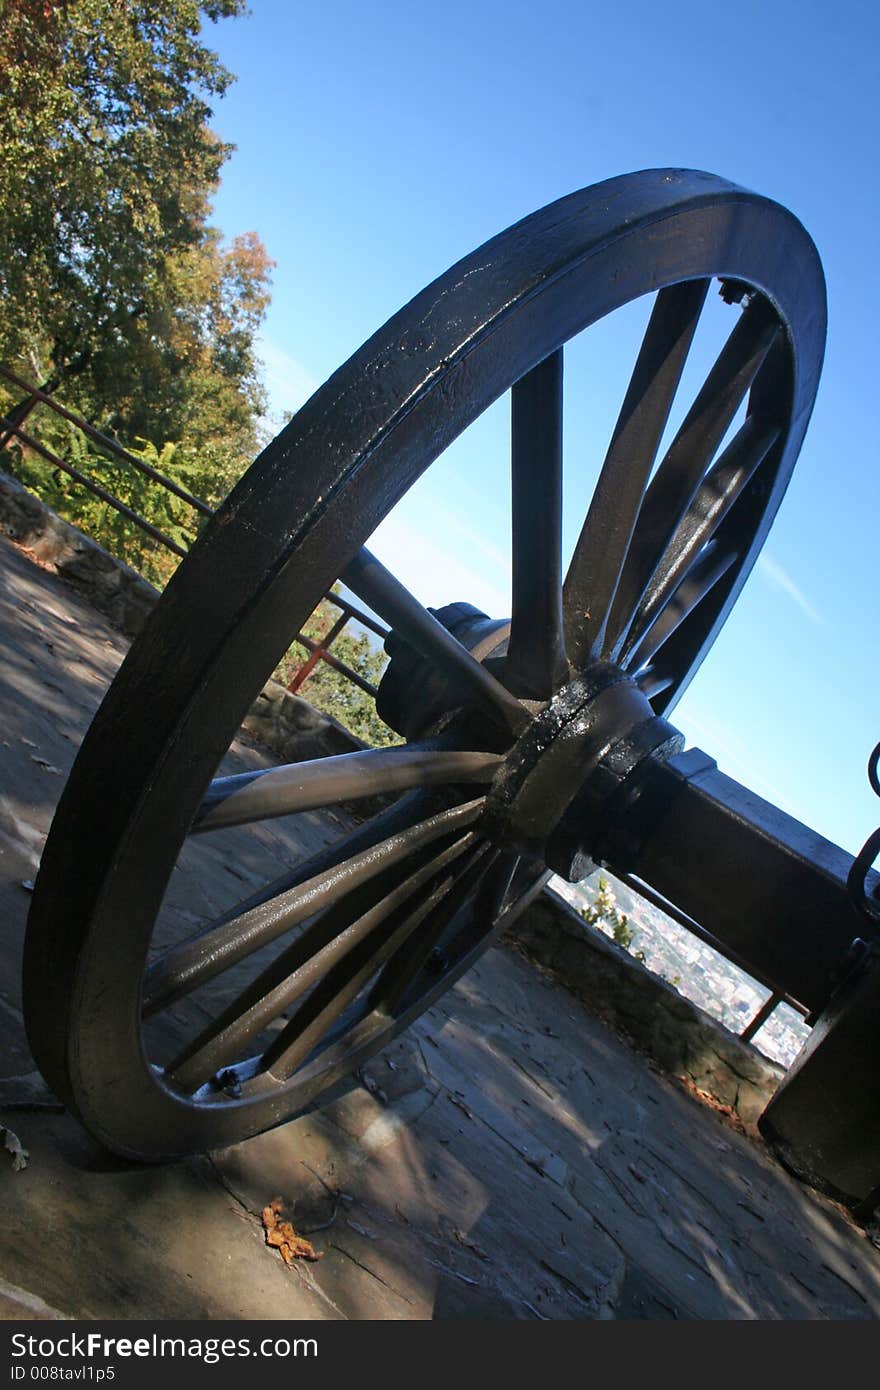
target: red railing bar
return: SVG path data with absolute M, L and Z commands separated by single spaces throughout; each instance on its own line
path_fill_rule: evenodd
M 356 672 L 328 652 L 324 652 L 322 659 L 339 672 L 347 677 L 356 685 L 375 698 L 378 689 Z M 320 644 L 307 637 L 300 632 L 292 639 L 304 646 L 308 651 L 313 652 L 320 648 Z
M 344 611 L 326 636 L 314 649 L 305 662 L 294 674 L 287 687 L 288 692 L 294 694 L 299 690 L 317 665 L 318 661 L 327 657 L 327 650 L 335 639 L 343 630 L 348 621 L 349 615 Z
M 750 1042 L 775 1010 L 778 1004 L 783 1003 L 783 996 L 774 990 L 768 998 L 739 1035 L 743 1041 Z

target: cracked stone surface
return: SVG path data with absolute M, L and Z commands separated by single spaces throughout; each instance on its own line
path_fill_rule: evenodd
M 125 641 L 58 580 L 0 537 L 2 760 L 0 767 L 0 894 L 4 940 L 0 963 L 0 1123 L 14 1131 L 31 1158 L 16 1172 L 0 1150 L 0 1317 L 109 1318 L 875 1319 L 880 1311 L 880 1254 L 837 1207 L 795 1183 L 755 1142 L 736 1132 L 650 1067 L 568 993 L 504 945 L 492 951 L 404 1035 L 371 1062 L 331 1105 L 223 1152 L 162 1166 L 141 1167 L 109 1157 L 41 1088 L 22 1030 L 19 969 L 29 890 L 52 813 L 80 739 L 125 649 Z M 187 852 L 169 898 L 163 930 L 170 935 L 192 926 L 334 832 L 339 823 L 311 813 L 254 829 L 230 831 Z M 287 1266 L 264 1242 L 260 1210 L 281 1195 L 290 1221 L 323 1253 L 318 1263 Z M 234 748 L 232 767 L 257 766 L 265 756 L 251 741 Z

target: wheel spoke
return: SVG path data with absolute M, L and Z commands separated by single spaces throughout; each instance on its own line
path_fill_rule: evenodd
M 568 674 L 562 627 L 561 560 L 562 490 L 562 402 L 563 354 L 560 348 L 512 386 L 511 396 L 512 530 L 512 620 L 504 677 L 509 689 L 523 698 L 550 699 Z
M 636 682 L 647 698 L 651 699 L 669 689 L 676 682 L 673 674 L 660 670 L 656 665 L 652 663 L 639 672 L 636 678 Z
M 214 779 L 193 822 L 192 834 L 285 815 L 367 797 L 391 794 L 418 787 L 490 781 L 501 756 L 482 752 L 442 751 L 427 745 L 412 744 L 388 749 L 372 749 Z
M 672 285 L 659 291 L 585 521 L 564 584 L 565 640 L 569 658 L 578 670 L 601 651 L 607 622 L 653 463 L 673 402 L 710 282 L 704 279 Z
M 143 1009 L 145 1017 L 184 996 L 202 984 L 268 944 L 316 912 L 330 906 L 382 872 L 441 837 L 463 830 L 478 818 L 484 805 L 483 797 L 439 813 L 397 833 L 261 903 L 204 931 L 198 938 L 172 949 L 149 969 L 145 975 Z
M 637 672 L 647 665 L 667 640 L 730 569 L 739 556 L 732 550 L 724 551 L 712 540 L 659 612 L 627 665 L 627 669 Z
M 216 928 L 274 899 L 314 877 L 340 865 L 357 854 L 376 847 L 382 841 L 414 825 L 434 808 L 426 795 L 420 791 L 413 791 L 337 841 L 319 850 L 260 887 L 185 940 L 185 944 L 191 944 L 202 939 Z
M 759 295 L 750 301 L 723 348 L 647 490 L 638 518 L 607 628 L 603 654 L 613 660 L 619 657 L 632 621 L 724 435 L 756 377 L 780 328 L 772 307 Z
M 428 887 L 415 907 L 402 906 L 388 919 L 381 941 L 365 940 L 331 971 L 306 1000 L 265 1054 L 262 1067 L 278 1080 L 286 1080 L 293 1074 L 377 972 L 427 920 L 429 929 L 433 929 L 436 917 L 448 922 L 447 902 L 459 900 L 462 882 L 470 879 L 470 866 L 460 878 L 455 872 L 447 872 L 440 881 Z M 484 843 L 474 853 L 483 859 L 488 848 Z
M 397 634 L 458 686 L 464 698 L 473 700 L 492 720 L 515 738 L 524 731 L 529 721 L 528 713 L 516 698 L 489 673 L 455 638 L 366 548 L 362 548 L 342 574 L 341 579 L 365 604 L 386 621 Z
M 419 933 L 408 940 L 389 962 L 377 980 L 371 992 L 370 1004 L 388 1013 L 392 1013 L 416 977 L 425 965 L 454 916 L 473 893 L 491 865 L 497 861 L 498 851 L 486 854 L 487 846 L 483 844 L 474 854 L 443 903 L 433 914 L 429 922 Z M 480 912 L 481 924 L 488 931 L 494 918 L 487 912 Z M 440 961 L 438 970 L 442 973 L 443 965 Z
M 166 1068 L 167 1073 L 180 1087 L 191 1092 L 239 1058 L 247 1043 L 295 1002 L 421 888 L 475 844 L 476 836 L 472 832 L 457 840 L 384 895 L 359 917 L 349 898 L 320 914 L 303 933 L 213 1020 Z
M 655 572 L 630 628 L 627 638 L 621 649 L 620 659 L 624 662 L 639 643 L 656 616 L 663 608 L 700 552 L 710 540 L 780 435 L 780 427 L 752 416 L 747 419 L 733 440 L 706 476 Z
M 504 856 L 499 865 L 501 872 L 496 874 L 490 903 L 489 914 L 493 922 L 509 906 L 508 897 L 522 859 L 520 855 L 514 852 Z

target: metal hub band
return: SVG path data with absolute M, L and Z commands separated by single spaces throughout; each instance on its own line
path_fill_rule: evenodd
M 647 698 L 635 683 L 612 663 L 596 663 L 585 674 L 566 685 L 539 715 L 511 751 L 494 779 L 488 798 L 482 826 L 492 840 L 544 858 L 551 868 L 569 878 L 579 878 L 589 871 L 591 846 L 584 841 L 596 826 L 583 818 L 580 809 L 585 790 L 592 789 L 592 802 L 605 804 L 646 760 L 653 760 L 660 749 L 665 757 L 681 748 L 683 740 L 673 728 L 655 715 Z

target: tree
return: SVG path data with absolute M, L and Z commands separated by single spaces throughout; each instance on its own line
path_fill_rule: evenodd
M 239 476 L 243 462 L 250 462 L 259 444 L 259 420 L 265 405 L 254 341 L 269 300 L 268 282 L 271 263 L 257 234 L 248 232 L 224 247 L 215 228 L 206 227 L 198 244 L 168 258 L 168 300 L 154 303 L 144 315 L 129 320 L 116 343 L 95 352 L 90 371 L 91 414 L 101 419 L 103 427 L 123 440 L 177 441 L 176 462 L 196 470 L 189 486 L 205 501 L 216 506 Z
M 268 303 L 271 262 L 256 232 L 247 233 L 226 246 L 208 221 L 211 196 L 230 150 L 210 131 L 210 99 L 222 96 L 232 77 L 202 40 L 202 22 L 242 14 L 245 0 L 6 0 L 0 27 L 0 360 L 61 395 L 63 402 L 211 506 L 220 502 L 257 450 L 264 404 L 254 340 Z M 54 506 L 161 587 L 177 561 L 129 521 L 32 452 L 15 445 L 15 471 Z M 41 414 L 37 433 L 44 444 L 102 485 L 185 549 L 195 537 L 198 518 L 177 499 L 103 454 L 63 421 Z M 307 683 L 306 697 L 369 743 L 386 744 L 397 738 L 377 717 L 372 699 L 323 662 Z M 334 654 L 374 684 L 385 660 L 365 633 L 347 631 L 334 644 Z M 325 636 L 332 620 L 326 603 L 310 620 L 309 635 Z M 295 647 L 278 673 L 282 679 L 301 658 Z
M 622 913 L 618 907 L 613 890 L 605 877 L 601 875 L 598 881 L 598 890 L 593 903 L 581 909 L 580 915 L 588 924 L 598 926 L 613 938 L 616 944 L 628 951 L 632 945 L 635 937 L 626 914 Z M 636 957 L 644 962 L 644 953 L 636 952 Z
M 267 303 L 269 257 L 253 232 L 225 249 L 208 222 L 209 202 L 230 149 L 211 132 L 209 99 L 222 95 L 232 77 L 202 40 L 202 21 L 242 14 L 245 0 L 7 0 L 0 19 L 0 294 L 5 308 L 0 327 L 0 359 L 55 390 L 64 383 L 64 402 L 131 442 L 139 435 L 160 447 L 170 440 L 197 448 L 225 443 L 226 453 L 253 453 L 262 400 L 253 348 L 253 335 Z

